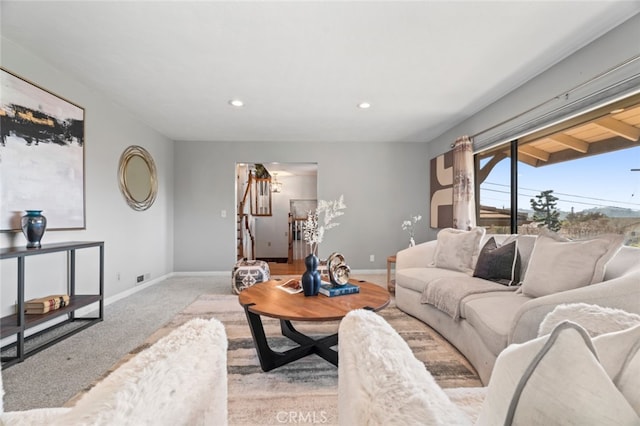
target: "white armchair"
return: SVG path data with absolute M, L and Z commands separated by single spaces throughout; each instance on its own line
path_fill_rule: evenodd
M 0 402 L 0 424 L 8 426 L 69 425 L 129 425 L 133 426 L 152 425 L 227 425 L 227 340 L 224 326 L 217 320 L 192 319 L 122 365 L 91 389 L 71 408 L 53 408 L 11 412 L 3 412 Z M 4 395 L 0 379 L 0 396 Z

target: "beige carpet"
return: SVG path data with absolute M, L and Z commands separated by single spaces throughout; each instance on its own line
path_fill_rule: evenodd
M 307 357 L 266 373 L 261 371 L 244 312 L 237 300 L 237 296 L 225 295 L 202 295 L 165 326 L 148 338 L 145 344 L 133 351 L 124 361 L 153 343 L 176 327 L 194 317 L 215 317 L 224 323 L 229 341 L 228 365 L 229 425 L 261 425 L 291 423 L 303 424 L 318 423 L 330 425 L 337 424 L 337 368 L 315 355 Z M 399 311 L 391 302 L 391 306 L 379 312 L 407 341 L 417 357 L 424 362 L 441 387 L 466 387 L 481 386 L 478 376 L 468 362 L 443 338 L 421 322 Z M 280 335 L 279 321 L 263 317 L 263 323 L 272 348 L 276 350 L 284 350 L 291 346 L 290 341 Z M 304 333 L 322 335 L 336 333 L 339 322 L 295 323 L 296 328 Z M 76 397 L 66 405 L 74 404 Z

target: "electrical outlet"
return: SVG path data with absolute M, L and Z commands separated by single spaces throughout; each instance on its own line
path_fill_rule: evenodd
M 117 281 L 120 281 L 121 277 L 120 273 L 118 272 L 116 275 Z
M 136 280 L 138 280 L 135 282 L 139 283 L 143 281 L 144 279 L 144 275 L 139 275 L 141 276 L 137 276 Z
M 375 256 L 376 255 L 372 254 L 370 256 L 370 262 L 375 262 Z

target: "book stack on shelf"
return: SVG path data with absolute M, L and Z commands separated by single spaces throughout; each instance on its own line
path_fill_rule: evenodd
M 67 306 L 69 303 L 70 299 L 69 295 L 65 294 L 59 295 L 51 295 L 41 298 L 33 299 L 26 301 L 24 305 L 26 314 L 42 314 Z
M 323 282 L 320 287 L 319 293 L 329 297 L 359 293 L 359 286 L 352 284 L 348 283 L 344 285 L 340 286 L 335 286 L 329 283 Z

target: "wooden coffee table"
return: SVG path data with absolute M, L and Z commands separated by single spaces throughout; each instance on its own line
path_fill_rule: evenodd
M 380 286 L 365 281 L 349 280 L 350 283 L 360 286 L 360 293 L 330 297 L 321 295 L 305 297 L 303 293 L 291 294 L 275 287 L 286 282 L 282 280 L 271 280 L 253 286 L 241 292 L 239 296 L 239 303 L 244 307 L 260 363 L 261 367 L 265 372 L 312 354 L 316 354 L 336 366 L 338 365 L 338 353 L 330 347 L 338 345 L 338 334 L 315 339 L 301 333 L 294 328 L 290 321 L 340 321 L 349 311 L 357 309 L 381 310 L 389 304 L 390 296 L 387 290 Z M 280 320 L 282 334 L 300 345 L 284 352 L 273 351 L 269 346 L 260 316 L 272 317 Z

